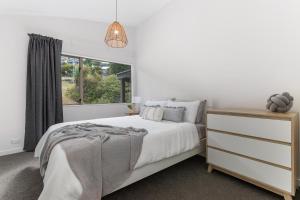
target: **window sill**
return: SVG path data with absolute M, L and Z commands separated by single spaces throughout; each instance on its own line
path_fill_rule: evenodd
M 74 107 L 89 106 L 115 106 L 122 105 L 126 106 L 130 104 L 131 103 L 111 103 L 109 104 L 77 104 L 63 105 L 63 107 Z

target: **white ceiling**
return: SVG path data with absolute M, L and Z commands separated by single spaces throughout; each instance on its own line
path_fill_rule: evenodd
M 96 21 L 109 22 L 107 23 L 114 21 L 115 11 L 115 0 L 0 0 L 0 14 L 22 14 L 29 15 L 48 16 L 81 19 Z M 133 26 L 137 25 L 151 16 L 159 10 L 169 2 L 172 0 L 118 0 L 119 8 L 119 21 L 127 25 Z

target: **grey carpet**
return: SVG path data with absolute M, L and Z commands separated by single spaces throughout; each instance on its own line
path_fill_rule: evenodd
M 207 166 L 204 159 L 200 156 L 196 156 L 169 168 L 151 176 L 118 191 L 103 198 L 103 200 L 221 200 L 225 199 L 232 200 L 282 200 L 283 198 L 274 194 L 237 179 L 215 171 L 211 174 L 207 174 Z M 36 200 L 42 189 L 42 180 L 39 173 L 38 161 L 33 158 L 33 153 L 22 153 L 18 154 L 0 157 L 0 200 Z M 295 198 L 300 200 L 300 197 Z

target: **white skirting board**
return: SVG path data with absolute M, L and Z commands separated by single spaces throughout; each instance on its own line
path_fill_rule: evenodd
M 4 156 L 12 154 L 20 153 L 23 152 L 23 148 L 21 147 L 17 147 L 19 148 L 15 148 L 3 151 L 0 151 L 0 156 Z

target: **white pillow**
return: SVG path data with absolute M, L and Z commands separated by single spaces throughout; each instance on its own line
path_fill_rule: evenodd
M 146 107 L 143 111 L 142 116 L 141 116 L 143 119 L 155 121 L 162 121 L 164 110 L 162 108 L 158 107 Z
M 147 100 L 144 105 L 147 106 L 158 106 L 163 107 L 167 105 L 168 101 L 166 100 L 157 101 L 153 100 Z
M 184 120 L 186 122 L 195 123 L 198 111 L 199 106 L 200 104 L 200 100 L 198 100 L 196 101 L 185 102 L 169 101 L 167 102 L 167 106 L 172 107 L 185 107 L 185 111 Z

